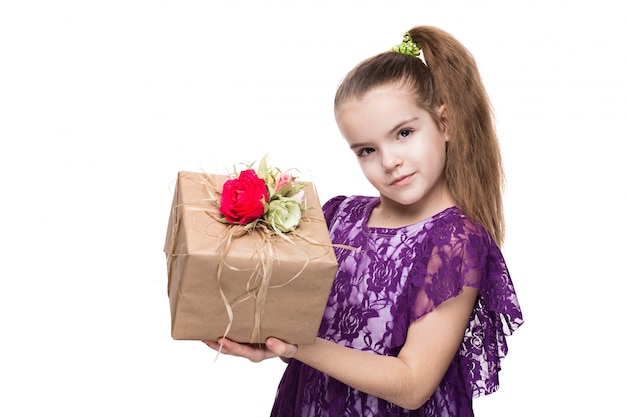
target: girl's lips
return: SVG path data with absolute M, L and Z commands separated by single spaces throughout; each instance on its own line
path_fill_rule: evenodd
M 395 187 L 399 187 L 403 186 L 407 184 L 411 181 L 413 174 L 412 174 L 407 175 L 398 177 L 391 182 L 390 185 Z

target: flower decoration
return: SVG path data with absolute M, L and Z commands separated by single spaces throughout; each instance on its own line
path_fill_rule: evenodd
M 302 203 L 304 183 L 296 183 L 296 177 L 268 164 L 266 155 L 259 162 L 257 167 L 249 166 L 234 177 L 229 179 L 224 183 L 219 201 L 219 211 L 223 217 L 221 221 L 225 223 L 242 225 L 247 231 L 257 227 L 264 227 L 273 233 L 280 234 L 294 232 L 301 223 L 302 214 L 305 209 Z

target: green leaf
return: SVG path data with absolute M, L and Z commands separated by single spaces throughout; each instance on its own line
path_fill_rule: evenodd
M 257 176 L 265 180 L 267 180 L 269 173 L 268 163 L 267 162 L 268 154 L 267 154 L 263 156 L 259 162 L 256 172 L 257 172 Z
M 291 189 L 287 192 L 285 196 L 287 197 L 291 197 L 293 196 L 299 192 L 304 188 L 306 187 L 306 183 L 295 183 Z

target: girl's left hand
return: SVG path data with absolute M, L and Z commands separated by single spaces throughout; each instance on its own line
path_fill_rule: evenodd
M 202 341 L 213 350 L 220 351 L 221 345 L 221 353 L 234 356 L 243 357 L 248 359 L 253 362 L 260 362 L 263 360 L 277 357 L 286 358 L 290 358 L 294 357 L 298 349 L 297 345 L 292 345 L 275 338 L 270 337 L 266 341 L 265 345 L 261 344 L 244 344 L 235 342 L 225 338 L 222 338 L 217 341 Z

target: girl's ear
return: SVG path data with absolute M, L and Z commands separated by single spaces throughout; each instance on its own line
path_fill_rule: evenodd
M 444 135 L 446 143 L 450 140 L 447 133 L 448 131 L 448 122 L 447 115 L 446 106 L 447 105 L 443 104 L 438 108 L 437 112 L 439 117 L 439 121 L 442 132 Z

